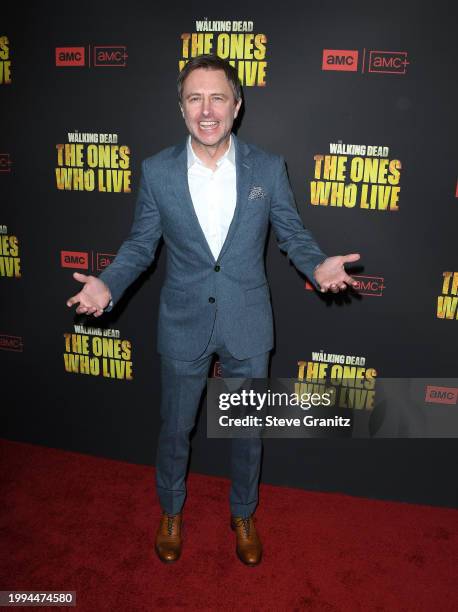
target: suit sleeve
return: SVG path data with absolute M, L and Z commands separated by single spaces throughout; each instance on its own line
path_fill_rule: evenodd
M 280 249 L 286 253 L 289 259 L 299 271 L 306 275 L 315 287 L 320 289 L 314 278 L 313 273 L 317 265 L 323 262 L 328 257 L 320 248 L 309 230 L 305 229 L 298 213 L 286 171 L 284 159 L 279 156 L 278 161 L 275 185 L 271 203 L 270 218 Z
M 111 310 L 127 288 L 153 261 L 158 243 L 162 233 L 161 220 L 157 204 L 148 182 L 146 163 L 143 160 L 140 183 L 136 203 L 134 219 L 129 235 L 120 248 L 114 260 L 98 277 L 105 282 L 111 292 L 112 300 L 106 311 Z

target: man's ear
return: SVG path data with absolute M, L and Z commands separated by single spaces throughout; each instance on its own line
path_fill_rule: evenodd
M 237 116 L 239 111 L 242 104 L 242 99 L 240 99 L 237 103 L 234 110 L 234 120 Z
M 179 106 L 182 116 L 184 116 L 184 110 L 182 105 L 180 101 L 179 104 Z

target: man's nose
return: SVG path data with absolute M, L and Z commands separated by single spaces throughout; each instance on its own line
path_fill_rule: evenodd
M 205 99 L 204 97 L 202 105 L 202 111 L 204 115 L 208 115 L 210 113 L 211 109 L 211 102 L 209 99 Z

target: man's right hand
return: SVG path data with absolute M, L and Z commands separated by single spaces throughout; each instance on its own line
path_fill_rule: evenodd
M 106 284 L 97 277 L 76 272 L 72 275 L 76 280 L 84 284 L 82 290 L 67 301 L 67 306 L 70 307 L 75 304 L 79 303 L 75 313 L 82 314 L 93 314 L 95 318 L 101 316 L 104 310 L 110 302 L 111 298 L 110 292 Z

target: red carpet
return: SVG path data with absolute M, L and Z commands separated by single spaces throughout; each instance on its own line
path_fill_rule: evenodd
M 191 474 L 185 511 L 185 546 L 181 560 L 175 565 L 164 565 L 154 556 L 153 543 L 159 512 L 154 490 L 154 469 L 21 443 L 3 441 L 1 447 L 2 483 L 2 561 L 0 590 L 76 590 L 78 610 L 93 612 L 135 612 L 165 610 L 334 611 L 450 611 L 458 609 L 457 563 L 458 559 L 458 512 L 450 509 L 376 501 L 335 494 L 326 494 L 262 485 L 257 525 L 264 542 L 264 560 L 257 568 L 246 568 L 235 558 L 233 534 L 229 529 L 228 480 Z

